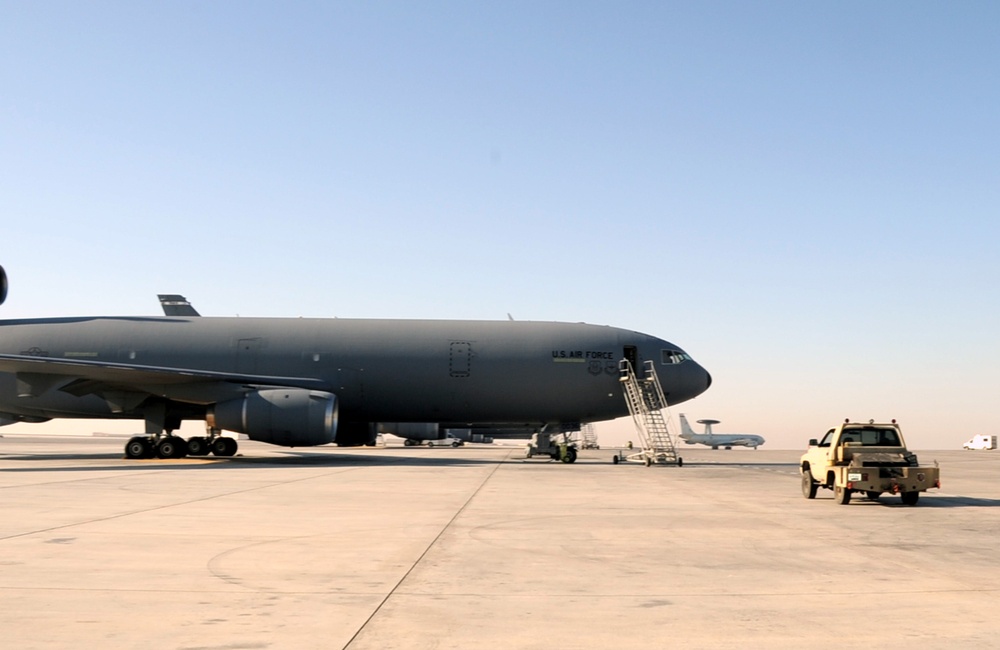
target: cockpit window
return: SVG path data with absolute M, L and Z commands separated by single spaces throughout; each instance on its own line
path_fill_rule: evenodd
M 692 358 L 685 352 L 678 350 L 663 349 L 661 352 L 661 363 L 667 365 L 676 365 Z

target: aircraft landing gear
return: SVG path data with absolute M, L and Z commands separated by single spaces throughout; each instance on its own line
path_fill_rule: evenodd
M 187 439 L 187 450 L 188 456 L 197 457 L 203 457 L 209 455 L 211 451 L 208 438 L 197 436 Z
M 135 436 L 129 440 L 125 447 L 125 454 L 128 459 L 141 459 L 154 457 L 156 452 L 154 447 L 152 438 L 148 436 Z
M 158 457 L 162 459 L 183 458 L 188 454 L 187 444 L 182 438 L 171 435 L 167 435 L 160 437 L 149 435 L 145 436 L 133 436 L 125 446 L 125 457 L 131 459 L 144 459 Z
M 235 439 L 226 437 L 218 437 L 210 443 L 211 451 L 218 457 L 229 457 L 234 456 L 239 445 Z
M 200 439 L 204 442 L 206 449 L 204 455 L 211 453 L 218 457 L 231 457 L 235 455 L 239 446 L 235 439 L 221 436 L 222 430 L 208 426 L 207 429 L 208 437 Z
M 238 443 L 235 439 L 221 436 L 221 430 L 211 428 L 207 437 L 196 436 L 187 440 L 169 433 L 161 436 L 153 435 L 140 435 L 132 437 L 125 446 L 125 456 L 129 459 L 145 459 L 157 457 L 164 459 L 175 459 L 187 456 L 198 457 L 205 457 L 212 453 L 218 457 L 231 457 L 235 455 L 238 449 Z
M 182 458 L 187 455 L 187 446 L 185 441 L 181 438 L 169 434 L 160 439 L 156 445 L 156 454 L 160 459 Z

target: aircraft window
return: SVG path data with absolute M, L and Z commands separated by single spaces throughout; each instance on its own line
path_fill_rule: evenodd
M 686 353 L 679 350 L 662 349 L 661 352 L 661 363 L 667 365 L 672 365 L 679 364 L 692 358 Z

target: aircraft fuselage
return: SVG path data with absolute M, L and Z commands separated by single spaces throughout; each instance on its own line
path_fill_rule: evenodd
M 628 415 L 618 377 L 618 361 L 626 356 L 638 363 L 652 359 L 669 403 L 676 404 L 702 393 L 711 382 L 708 373 L 689 357 L 677 362 L 678 347 L 662 339 L 614 327 L 583 324 L 515 321 L 430 321 L 334 319 L 131 317 L 0 320 L 0 415 L 32 420 L 59 417 L 142 417 L 151 398 L 163 402 L 170 418 L 201 419 L 212 404 L 239 396 L 254 386 L 294 386 L 336 394 L 341 422 L 410 422 L 535 424 L 598 421 Z

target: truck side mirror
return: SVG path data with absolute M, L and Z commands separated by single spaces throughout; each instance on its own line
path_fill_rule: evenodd
M 810 439 L 808 445 L 811 446 L 818 446 L 818 440 L 814 438 L 812 439 Z

